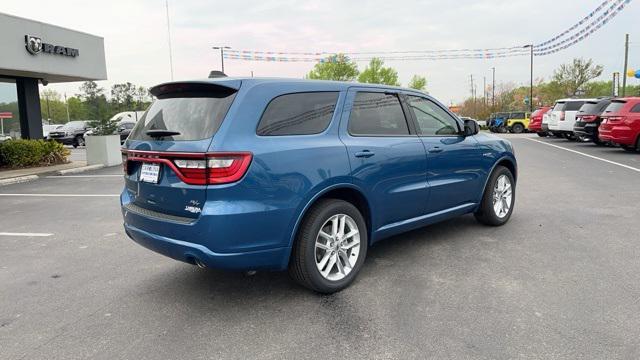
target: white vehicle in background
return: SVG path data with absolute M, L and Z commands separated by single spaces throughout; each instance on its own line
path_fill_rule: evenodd
M 114 115 L 110 120 L 116 122 L 120 123 L 123 122 L 137 122 L 144 115 L 145 111 L 128 111 L 124 112 L 121 112 Z
M 10 135 L 2 134 L 0 132 L 0 143 L 3 143 L 1 142 L 12 140 L 12 137 Z
M 557 100 L 553 108 L 549 114 L 548 123 L 549 132 L 558 137 L 562 136 L 569 140 L 575 140 L 576 138 L 573 130 L 576 120 L 576 116 L 579 110 L 585 102 L 597 100 L 598 99 L 580 99 L 569 98 L 565 99 L 561 99 Z
M 461 115 L 460 119 L 464 121 L 465 120 L 472 120 L 476 122 L 481 127 L 486 127 L 487 122 L 484 120 L 478 120 L 470 117 L 462 116 Z
M 50 132 L 58 129 L 64 126 L 65 125 L 59 124 L 50 124 L 46 125 L 43 125 L 43 138 L 46 139 L 48 138 Z

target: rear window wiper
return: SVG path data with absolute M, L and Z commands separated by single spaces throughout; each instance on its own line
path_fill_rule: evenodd
M 148 130 L 145 134 L 151 137 L 165 137 L 170 136 L 181 135 L 181 133 L 176 131 L 166 130 Z

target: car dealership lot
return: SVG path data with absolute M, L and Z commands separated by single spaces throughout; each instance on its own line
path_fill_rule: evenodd
M 150 358 L 328 358 L 640 358 L 640 244 L 637 225 L 640 206 L 640 155 L 609 148 L 529 135 L 503 135 L 514 142 L 519 168 L 516 207 L 512 220 L 500 229 L 481 226 L 470 215 L 389 239 L 371 248 L 361 274 L 350 288 L 330 296 L 319 296 L 294 284 L 285 273 L 258 273 L 254 276 L 197 268 L 153 253 L 125 238 L 117 196 L 123 184 L 119 166 L 71 177 L 50 177 L 0 188 L 0 266 L 0 359 L 38 358 Z

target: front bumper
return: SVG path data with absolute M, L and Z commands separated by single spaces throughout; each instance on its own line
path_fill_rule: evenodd
M 65 145 L 73 145 L 75 141 L 75 136 L 54 137 L 53 137 L 49 136 L 49 139 L 54 140 L 61 143 Z

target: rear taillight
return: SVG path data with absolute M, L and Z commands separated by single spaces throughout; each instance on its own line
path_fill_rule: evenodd
M 625 119 L 623 118 L 625 117 L 619 116 L 610 116 L 607 118 L 609 121 L 610 122 L 617 122 Z
M 597 118 L 597 116 L 595 115 L 581 115 L 583 116 L 579 116 L 579 120 L 580 119 L 585 122 L 591 122 L 596 120 Z
M 240 180 L 246 172 L 252 160 L 252 154 L 249 152 L 229 152 L 203 153 L 157 152 L 149 151 L 129 151 L 123 150 L 123 163 L 127 172 L 128 163 L 132 161 L 143 162 L 161 163 L 171 168 L 176 175 L 185 183 L 193 185 L 222 184 L 234 182 Z
M 128 163 L 127 165 L 128 157 L 126 151 L 122 151 L 122 162 L 124 174 L 127 175 L 128 173 Z
M 562 121 L 566 120 L 565 119 L 565 112 L 563 111 L 561 111 L 559 116 L 559 120 Z
M 251 161 L 252 153 L 226 153 L 208 153 L 204 159 L 174 159 L 173 162 L 184 177 L 183 182 L 190 184 L 221 184 L 235 182 L 242 178 L 246 172 Z

